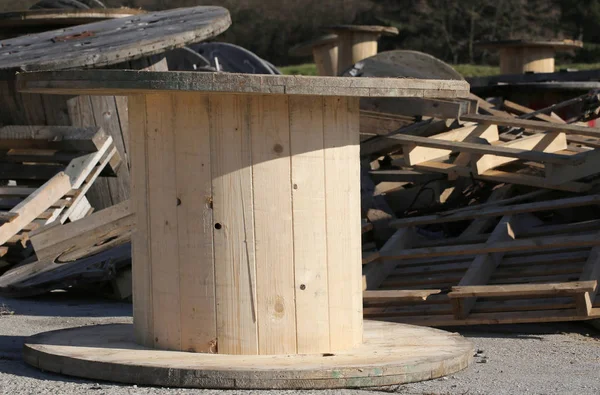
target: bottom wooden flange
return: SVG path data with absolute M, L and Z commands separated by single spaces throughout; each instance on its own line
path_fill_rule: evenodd
M 133 343 L 133 326 L 129 324 L 100 325 L 47 332 L 29 338 L 24 344 L 24 361 L 43 370 L 96 380 L 113 381 L 132 384 L 177 387 L 255 389 L 306 389 L 351 388 L 394 385 L 436 378 L 462 370 L 470 364 L 473 353 L 473 345 L 460 335 L 431 328 L 374 321 L 364 321 L 364 344 L 354 350 L 332 354 L 250 356 L 194 353 L 148 349 Z

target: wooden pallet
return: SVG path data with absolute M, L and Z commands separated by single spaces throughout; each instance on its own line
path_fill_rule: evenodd
M 600 298 L 595 302 L 600 271 L 600 219 L 563 225 L 550 225 L 527 227 L 523 225 L 528 214 L 507 215 L 501 217 L 491 233 L 481 234 L 464 239 L 459 238 L 428 241 L 418 235 L 414 226 L 400 228 L 380 251 L 378 260 L 365 265 L 363 271 L 367 288 L 364 295 L 364 313 L 366 318 L 433 326 L 586 320 L 600 317 Z M 485 220 L 480 218 L 473 222 Z
M 97 127 L 85 128 L 66 127 L 6 126 L 0 129 L 0 184 L 0 233 L 0 256 L 10 256 L 11 249 L 24 248 L 28 239 L 28 234 L 39 227 L 56 221 L 62 223 L 68 220 L 73 221 L 89 215 L 93 210 L 84 195 L 100 174 L 114 175 L 120 164 L 120 158 L 110 137 Z

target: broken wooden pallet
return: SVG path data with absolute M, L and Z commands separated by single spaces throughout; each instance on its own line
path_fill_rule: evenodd
M 575 223 L 556 225 L 526 226 L 529 214 L 515 214 L 496 212 L 495 216 L 504 215 L 490 234 L 477 235 L 480 242 L 474 245 L 458 238 L 431 242 L 425 240 L 410 226 L 401 228 L 380 251 L 380 259 L 363 267 L 366 286 L 364 305 L 364 317 L 416 324 L 438 326 L 576 320 L 586 320 L 600 317 L 600 299 L 596 301 L 597 283 L 600 278 L 600 221 L 596 219 Z
M 0 181 L 3 185 L 0 189 L 0 206 L 10 218 L 9 220 L 0 224 L 0 243 L 4 248 L 0 253 L 8 254 L 11 247 L 24 247 L 29 233 L 42 225 L 56 221 L 63 223 L 68 220 L 75 220 L 90 214 L 93 209 L 85 197 L 86 192 L 101 173 L 113 174 L 121 163 L 111 138 L 98 127 L 86 128 L 65 127 L 5 126 L 0 129 Z
M 129 200 L 112 207 L 100 211 L 80 220 L 63 225 L 58 221 L 44 226 L 31 233 L 31 241 L 37 256 L 37 260 L 13 268 L 0 277 L 0 294 L 16 297 L 21 297 L 37 295 L 56 289 L 68 289 L 72 287 L 81 287 L 91 283 L 106 283 L 116 279 L 118 272 L 129 269 L 131 262 L 131 233 L 135 226 L 135 221 L 130 209 Z M 125 287 L 116 283 L 122 294 Z

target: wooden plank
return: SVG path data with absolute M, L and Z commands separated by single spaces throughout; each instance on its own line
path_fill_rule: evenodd
M 493 227 L 497 222 L 497 217 L 486 217 L 484 218 L 480 218 L 474 219 L 464 231 L 460 235 L 457 241 L 462 242 L 484 232 Z M 512 194 L 515 189 L 514 185 L 510 184 L 502 185 L 494 189 L 490 195 L 486 203 L 493 203 L 504 199 Z
M 542 152 L 553 153 L 567 149 L 567 145 L 566 134 L 553 132 L 551 133 L 534 135 L 525 137 L 508 142 L 501 145 L 503 147 L 515 148 Z M 492 155 L 483 155 L 472 162 L 472 168 L 476 174 L 481 174 L 491 169 L 516 161 L 518 159 Z M 555 179 L 551 182 L 558 183 Z M 570 179 L 565 181 L 572 181 Z
M 405 227 L 419 225 L 450 222 L 487 217 L 500 217 L 498 216 L 553 210 L 591 205 L 595 205 L 600 203 L 600 195 L 590 195 L 586 196 L 582 196 L 538 202 L 526 203 L 508 206 L 492 207 L 480 210 L 471 210 L 448 215 L 438 214 L 416 217 L 399 219 L 392 222 L 391 225 L 395 227 Z
M 469 114 L 461 116 L 461 120 L 475 122 L 482 124 L 494 124 L 500 126 L 505 126 L 522 128 L 532 130 L 561 132 L 567 134 L 573 134 L 594 137 L 600 137 L 600 130 L 591 127 L 566 124 L 560 124 L 541 121 L 527 120 L 515 118 L 509 119 L 508 118 L 474 114 Z
M 325 180 L 326 223 L 329 295 L 330 343 L 331 350 L 347 349 L 352 343 L 357 346 L 362 343 L 362 296 L 361 271 L 360 194 L 360 171 L 358 130 L 359 104 L 357 98 L 325 97 L 323 113 Z M 346 227 L 351 223 L 352 228 L 346 230 L 340 235 L 341 223 Z
M 503 253 L 488 254 L 478 255 L 473 261 L 457 285 L 462 286 L 482 285 L 487 283 L 502 259 Z M 486 243 L 489 244 L 514 240 L 515 236 L 511 224 L 512 217 L 508 216 L 504 216 L 496 226 Z M 466 318 L 476 303 L 476 298 L 466 298 L 468 299 L 452 300 L 453 315 L 458 318 Z
M 68 176 L 64 172 L 60 172 L 44 184 L 11 210 L 10 212 L 19 215 L 15 219 L 0 226 L 0 245 L 7 241 L 49 208 L 57 201 L 61 199 L 64 194 L 71 190 L 71 184 Z
M 4 150 L 15 149 L 41 149 L 86 152 L 91 153 L 100 148 L 108 136 L 101 128 L 96 126 L 90 127 L 54 126 L 11 126 L 0 127 L 0 149 Z
M 363 291 L 363 301 L 366 303 L 370 302 L 393 301 L 406 301 L 417 302 L 426 300 L 431 295 L 442 293 L 440 289 L 428 289 L 426 290 L 367 290 Z
M 593 308 L 589 317 L 583 317 L 575 313 L 573 309 L 546 310 L 532 311 L 509 312 L 473 313 L 466 319 L 457 319 L 451 315 L 408 316 L 386 318 L 386 321 L 398 322 L 416 325 L 441 327 L 446 326 L 481 325 L 506 324 L 535 323 L 541 323 L 571 321 L 579 321 L 589 319 L 600 318 L 600 308 Z
M 519 173 L 513 173 L 496 170 L 491 170 L 479 175 L 473 174 L 471 167 L 459 166 L 450 163 L 432 162 L 425 162 L 415 166 L 417 170 L 448 174 L 449 176 L 458 175 L 462 177 L 467 177 L 491 182 L 524 185 L 540 188 L 545 188 L 579 193 L 587 191 L 591 189 L 591 185 L 586 183 L 578 182 L 568 182 L 560 184 L 554 184 L 542 177 L 535 176 Z
M 511 101 L 505 99 L 502 105 L 505 109 L 513 113 L 520 115 L 525 115 L 536 112 L 535 110 Z M 538 120 L 553 123 L 562 124 L 566 124 L 566 122 L 560 118 L 556 118 L 546 114 L 540 113 L 532 117 Z
M 325 185 L 325 172 L 323 164 L 325 159 L 323 148 L 324 139 L 323 120 L 323 98 L 289 97 L 292 190 L 294 227 L 294 269 L 295 273 L 297 346 L 297 353 L 318 353 L 329 349 L 330 339 L 329 304 L 328 276 L 327 269 L 326 209 L 325 190 L 320 186 Z
M 211 95 L 209 99 L 211 112 L 211 169 L 213 181 L 213 216 L 215 224 L 214 241 L 214 251 L 215 261 L 231 263 L 227 265 L 216 265 L 215 270 L 217 299 L 220 303 L 217 307 L 217 328 L 219 353 L 240 354 L 258 354 L 258 347 L 256 291 L 256 261 L 254 247 L 254 227 L 252 189 L 252 161 L 248 120 L 250 107 L 249 96 Z
M 472 142 L 476 140 L 486 141 L 490 143 L 498 141 L 498 131 L 496 125 L 476 125 L 472 126 L 468 126 L 431 136 L 430 139 L 435 139 L 444 140 L 452 142 Z M 409 166 L 447 156 L 451 154 L 453 150 L 443 149 L 439 149 L 417 145 L 415 146 L 406 147 L 403 151 L 405 162 Z
M 172 121 L 175 117 L 172 95 L 167 93 L 146 95 L 147 145 L 148 160 L 147 164 L 148 178 L 148 201 L 149 223 L 152 241 L 150 245 L 152 278 L 153 305 L 154 329 L 154 348 L 179 350 L 181 345 L 181 309 L 178 224 L 177 205 L 177 181 L 173 170 L 176 169 L 175 144 Z
M 482 297 L 514 297 L 561 296 L 592 292 L 596 290 L 597 286 L 597 281 L 581 281 L 579 282 L 556 283 L 542 284 L 527 284 L 499 285 L 493 286 L 489 285 L 477 286 L 460 286 L 452 287 L 452 291 L 447 296 L 452 299 L 459 298 Z
M 436 99 L 395 97 L 397 98 L 375 99 L 361 100 L 361 110 L 415 117 L 418 116 L 423 116 L 439 118 L 454 119 L 458 118 L 462 115 L 468 113 L 469 103 L 464 101 L 451 101 Z
M 590 252 L 579 278 L 579 281 L 584 282 L 594 281 L 595 282 L 600 281 L 600 247 L 593 247 Z M 577 310 L 580 315 L 590 316 L 592 306 L 596 298 L 598 291 L 597 286 L 595 289 L 588 291 L 585 295 L 580 295 L 576 301 Z
M 115 96 L 95 96 L 90 98 L 93 115 L 95 120 L 94 124 L 99 126 L 109 133 L 110 133 L 120 158 L 126 152 L 115 100 Z M 130 198 L 130 168 L 126 165 L 116 169 L 117 177 L 107 178 L 106 182 L 111 198 L 113 204 L 119 203 Z
M 381 254 L 380 260 L 384 263 L 388 260 L 401 260 L 417 258 L 426 258 L 446 256 L 468 255 L 472 255 L 501 252 L 531 251 L 560 248 L 592 247 L 600 244 L 600 240 L 596 240 L 592 234 L 569 236 L 552 236 L 537 238 L 521 239 L 505 242 L 498 242 L 487 244 L 470 244 L 450 246 L 410 249 L 397 248 L 385 255 Z
M 439 148 L 449 150 L 453 152 L 465 152 L 484 155 L 487 154 L 532 161 L 537 162 L 570 165 L 582 163 L 583 159 L 575 156 L 541 152 L 527 150 L 500 146 L 454 141 L 448 141 L 425 137 L 402 135 L 395 135 L 390 137 L 403 143 L 405 147 L 404 151 L 406 154 L 408 145 L 408 153 L 415 146 L 419 146 L 433 148 Z
M 107 234 L 118 231 L 124 233 L 133 229 L 135 225 L 135 220 L 131 210 L 130 202 L 127 201 L 122 203 L 100 211 L 88 217 L 77 221 L 62 225 L 58 223 L 54 223 L 44 226 L 29 234 L 30 239 L 39 261 L 54 260 L 64 252 L 73 249 L 74 247 L 83 248 L 94 245 Z
M 402 143 L 389 137 L 398 134 L 405 134 L 423 136 L 430 136 L 447 131 L 450 124 L 450 122 L 446 120 L 438 120 L 433 118 L 428 120 L 414 123 L 410 125 L 398 129 L 384 136 L 378 136 L 377 134 L 373 134 L 370 139 L 361 142 L 360 152 L 361 156 L 375 155 L 373 154 L 384 155 L 402 149 Z
M 86 199 L 86 193 L 88 192 L 102 172 L 108 165 L 114 156 L 119 156 L 115 147 L 110 147 L 100 159 L 94 168 L 91 168 L 92 172 L 87 175 L 85 183 L 77 190 L 77 195 L 73 197 L 69 204 L 71 204 L 60 216 L 60 222 L 63 223 L 69 218 L 70 218 L 74 210 L 76 210 L 81 200 Z M 75 170 L 75 167 L 71 168 Z
M 258 96 L 250 98 L 251 114 L 250 123 L 254 211 L 254 220 L 256 268 L 256 296 L 258 323 L 258 342 L 259 354 L 295 354 L 297 349 L 296 340 L 295 274 L 293 265 L 294 259 L 292 196 L 290 153 L 290 135 L 287 97 Z
M 551 182 L 557 184 L 563 183 L 579 179 L 600 173 L 600 151 L 596 150 L 585 152 L 576 155 L 581 156 L 584 160 L 581 164 L 567 166 L 563 165 L 548 164 L 545 166 L 546 178 Z
M 363 290 L 373 290 L 378 288 L 390 274 L 394 272 L 399 263 L 399 260 L 381 260 L 382 257 L 385 257 L 395 251 L 405 249 L 409 249 L 414 238 L 414 232 L 412 228 L 402 228 L 397 231 L 386 243 L 379 251 L 380 257 L 380 261 L 371 263 L 367 265 L 363 268 Z
M 28 197 L 31 193 L 35 192 L 37 188 L 17 186 L 2 186 L 0 189 L 0 198 L 11 197 Z
M 175 110 L 170 129 L 176 131 L 175 150 L 178 237 L 179 281 L 181 304 L 181 349 L 197 352 L 212 353 L 217 352 L 217 345 L 215 275 L 213 252 L 213 236 L 214 228 L 212 208 L 212 179 L 210 157 L 210 146 L 209 113 L 209 99 L 207 95 L 192 93 L 179 93 L 172 96 Z
M 128 97 L 128 102 L 131 112 L 130 116 L 131 138 L 130 144 L 131 152 L 131 164 L 132 190 L 131 205 L 135 220 L 136 227 L 132 235 L 133 308 L 134 332 L 136 342 L 150 348 L 154 348 L 154 325 L 151 263 L 153 258 L 150 246 L 152 239 L 152 230 L 149 219 L 149 209 L 147 197 L 148 191 L 148 162 L 151 158 L 148 152 L 148 127 L 146 97 L 142 95 L 137 95 Z
M 509 119 L 514 117 L 507 112 L 496 109 L 492 104 L 481 98 L 477 96 L 472 93 L 467 96 L 471 99 L 474 100 L 478 103 L 479 109 L 492 115 L 502 117 L 509 118 Z

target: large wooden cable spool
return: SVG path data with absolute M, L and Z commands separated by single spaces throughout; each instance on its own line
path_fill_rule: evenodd
M 151 13 L 147 13 L 19 37 L 0 41 L 0 107 L 7 110 L 0 112 L 0 125 L 23 125 L 100 126 L 113 137 L 119 153 L 127 165 L 120 167 L 117 177 L 98 180 L 88 194 L 89 201 L 96 210 L 108 207 L 128 199 L 130 190 L 128 110 L 126 96 L 93 97 L 76 95 L 68 96 L 54 96 L 17 93 L 15 86 L 15 77 L 18 72 L 37 70 L 55 70 L 79 68 L 109 68 L 154 71 L 167 71 L 168 66 L 164 55 L 166 51 L 214 37 L 228 28 L 231 23 L 228 11 L 220 7 L 195 7 Z M 73 10 L 80 13 L 87 10 Z M 38 10 L 44 12 L 55 10 Z

